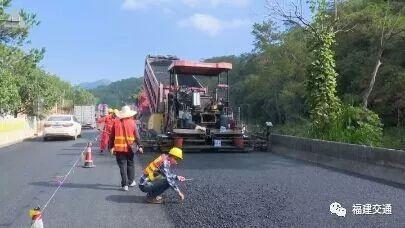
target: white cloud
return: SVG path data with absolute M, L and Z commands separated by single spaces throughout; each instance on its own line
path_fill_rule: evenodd
M 163 3 L 167 2 L 171 2 L 173 0 L 124 0 L 121 7 L 125 10 L 137 10 L 146 8 L 152 5 L 157 6 L 158 6 Z
M 179 3 L 183 3 L 185 5 L 189 7 L 194 8 L 205 6 L 216 8 L 222 5 L 227 6 L 238 7 L 243 8 L 248 6 L 251 0 L 123 0 L 122 9 L 127 10 L 137 10 L 146 8 L 152 6 L 158 6 L 163 7 L 163 3 L 169 3 L 175 5 Z M 167 4 L 164 6 L 167 7 Z
M 221 20 L 211 15 L 207 14 L 195 14 L 190 17 L 186 19 L 179 21 L 178 24 L 181 27 L 190 27 L 198 30 L 204 32 L 213 37 L 217 35 L 222 31 L 226 29 L 234 29 L 245 26 L 250 24 L 251 23 L 247 20 L 234 19 L 229 21 L 225 20 Z
M 193 8 L 202 6 L 207 5 L 213 7 L 217 7 L 220 5 L 226 5 L 235 7 L 239 7 L 243 8 L 248 6 L 250 2 L 250 0 L 182 0 L 183 3 L 190 7 L 194 7 Z
M 163 8 L 162 10 L 165 15 L 173 15 L 174 13 L 174 11 L 172 9 L 168 8 Z
M 201 0 L 182 0 L 183 3 L 188 6 L 193 8 L 199 6 L 201 4 Z

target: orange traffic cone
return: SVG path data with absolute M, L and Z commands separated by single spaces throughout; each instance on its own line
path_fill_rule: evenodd
M 86 168 L 92 168 L 96 166 L 93 163 L 92 157 L 92 153 L 91 149 L 92 143 L 88 143 L 88 145 L 86 151 L 85 159 L 83 167 Z
M 30 228 L 43 228 L 42 213 L 39 207 L 36 208 L 32 209 L 29 211 L 29 215 L 31 218 L 32 219 Z

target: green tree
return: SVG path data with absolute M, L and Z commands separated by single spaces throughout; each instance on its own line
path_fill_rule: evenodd
M 11 73 L 11 72 L 6 69 L 8 68 L 4 68 L 0 66 L 0 108 L 0 114 L 7 113 L 8 113 L 13 110 L 16 110 L 17 108 L 20 104 L 20 98 L 18 92 L 18 88 L 16 84 L 15 79 Z
M 255 48 L 254 49 L 255 51 L 262 52 L 266 50 L 269 46 L 276 43 L 280 41 L 280 34 L 276 25 L 272 20 L 267 20 L 260 23 L 255 23 L 253 26 L 252 34 L 255 38 L 253 43 Z
M 11 0 L 2 0 L 0 3 L 0 82 L 1 80 L 0 87 L 1 94 L 0 103 L 0 113 L 7 113 L 16 112 L 21 103 L 21 99 L 18 86 L 19 78 L 15 76 L 16 65 L 22 57 L 21 52 L 14 46 L 22 44 L 27 38 L 29 30 L 32 26 L 37 25 L 38 23 L 34 14 L 30 14 L 22 10 L 21 10 L 19 14 L 21 21 L 16 24 L 12 19 L 11 15 L 5 11 L 11 6 Z
M 312 13 L 315 14 L 313 21 L 308 30 L 310 35 L 309 43 L 313 58 L 313 60 L 308 69 L 308 80 L 306 81 L 307 95 L 308 101 L 310 108 L 310 115 L 313 125 L 313 134 L 320 137 L 328 130 L 335 121 L 340 112 L 340 100 L 337 96 L 336 88 L 337 84 L 336 80 L 337 76 L 335 69 L 335 56 L 333 46 L 335 43 L 335 36 L 336 32 L 334 27 L 331 23 L 330 16 L 328 13 L 328 5 L 326 0 L 316 0 L 310 1 L 310 8 Z
M 394 125 L 401 126 L 401 119 L 403 119 L 405 110 L 402 104 L 402 93 L 405 89 L 404 83 L 405 79 L 405 68 L 403 54 L 405 46 L 403 41 L 405 38 L 404 1 L 376 1 L 378 0 L 366 1 L 353 0 L 343 2 L 340 6 L 341 11 L 340 22 L 354 28 L 349 32 L 343 33 L 339 33 L 337 37 L 338 41 L 337 52 L 337 69 L 341 75 L 341 79 L 339 85 L 339 92 L 346 103 L 364 106 L 367 102 L 367 107 L 377 112 L 382 118 L 385 125 Z
M 29 34 L 29 30 L 34 26 L 38 25 L 39 21 L 36 19 L 36 15 L 27 12 L 23 10 L 20 11 L 18 15 L 13 15 L 19 18 L 13 18 L 10 14 L 6 12 L 8 8 L 10 8 L 12 0 L 1 0 L 0 3 L 0 44 L 15 44 L 19 45 L 23 43 L 27 39 Z
M 405 3 L 402 1 L 390 1 L 375 0 L 371 1 L 362 1 L 361 4 L 362 9 L 355 12 L 355 15 L 349 15 L 355 19 L 359 20 L 359 16 L 363 20 L 367 21 L 367 23 L 359 24 L 358 29 L 366 30 L 370 37 L 370 41 L 372 42 L 375 62 L 372 68 L 368 85 L 363 96 L 362 104 L 364 108 L 368 108 L 368 101 L 375 84 L 376 78 L 383 62 L 382 58 L 385 51 L 390 42 L 398 36 L 405 38 Z
M 89 90 L 94 96 L 98 103 L 105 103 L 112 107 L 118 108 L 122 106 L 127 104 L 131 104 L 135 103 L 136 99 L 133 95 L 139 93 L 142 87 L 143 83 L 143 78 L 129 78 L 118 81 L 114 82 L 107 86 L 101 86 L 95 89 Z
M 80 87 L 75 87 L 74 90 L 74 105 L 94 105 L 95 103 L 95 99 L 92 93 Z

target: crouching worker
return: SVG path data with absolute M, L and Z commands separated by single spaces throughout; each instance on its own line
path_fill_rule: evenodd
M 139 187 L 141 191 L 147 193 L 146 197 L 147 203 L 153 203 L 158 204 L 163 203 L 163 199 L 160 195 L 164 192 L 170 187 L 177 192 L 182 201 L 185 197 L 179 188 L 176 181 L 185 181 L 185 178 L 182 176 L 178 176 L 170 172 L 170 166 L 178 164 L 178 161 L 183 159 L 183 154 L 181 149 L 174 147 L 169 152 L 169 154 L 163 154 L 161 155 L 153 161 L 144 169 L 144 173 L 141 178 L 139 183 Z

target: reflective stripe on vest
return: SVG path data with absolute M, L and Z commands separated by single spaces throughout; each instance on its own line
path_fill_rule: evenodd
M 115 120 L 114 123 L 115 132 L 114 141 L 114 151 L 123 152 L 128 152 L 131 150 L 130 146 L 134 143 L 136 139 L 134 135 L 134 129 L 135 125 L 133 121 L 129 120 L 119 121 L 121 120 Z M 124 132 L 124 129 L 126 129 L 126 132 Z M 123 125 L 126 124 L 125 126 Z
M 159 168 L 163 163 L 167 156 L 168 155 L 162 154 L 148 165 L 144 170 L 144 174 L 146 174 L 147 175 L 149 180 L 152 181 L 158 176 L 161 175 L 157 172 L 159 169 Z

